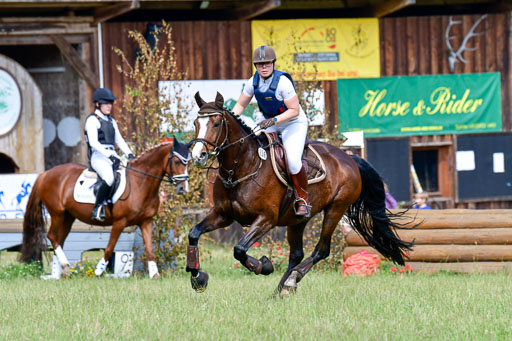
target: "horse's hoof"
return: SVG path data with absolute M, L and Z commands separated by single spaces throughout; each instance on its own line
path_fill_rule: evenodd
M 280 296 L 283 297 L 288 297 L 296 293 L 297 287 L 298 286 L 286 286 L 286 285 L 281 289 Z
M 192 287 L 195 291 L 200 293 L 205 291 L 207 287 L 209 277 L 207 273 L 199 271 L 197 277 L 195 277 L 191 276 L 191 281 Z
M 274 269 L 272 263 L 266 256 L 263 256 L 259 259 L 262 264 L 262 268 L 261 273 L 263 275 L 269 275 L 274 272 Z
M 70 267 L 69 264 L 63 264 L 62 267 L 62 271 L 61 278 L 69 278 L 71 275 Z
M 161 279 L 161 277 L 159 273 L 154 274 L 156 275 L 152 275 L 154 276 L 149 279 L 156 280 Z

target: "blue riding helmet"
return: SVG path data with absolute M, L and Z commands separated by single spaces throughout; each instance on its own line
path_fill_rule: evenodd
M 99 88 L 94 91 L 93 96 L 93 103 L 97 102 L 101 104 L 113 103 L 117 98 L 115 97 L 110 89 L 106 88 Z

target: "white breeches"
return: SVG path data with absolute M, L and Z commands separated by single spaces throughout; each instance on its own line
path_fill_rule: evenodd
M 308 123 L 306 115 L 301 112 L 298 117 L 284 123 L 280 123 L 265 130 L 267 132 L 277 132 L 281 135 L 288 162 L 288 166 L 291 174 L 295 174 L 299 173 L 302 167 L 302 162 L 301 160 L 308 129 Z
M 107 186 L 112 186 L 114 180 L 114 176 L 112 166 L 112 162 L 106 157 L 102 154 L 94 150 L 91 157 L 91 165 L 92 167 L 100 177 L 102 179 L 109 185 Z

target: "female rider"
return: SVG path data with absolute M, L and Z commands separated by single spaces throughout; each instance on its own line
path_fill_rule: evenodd
M 289 74 L 275 69 L 276 54 L 271 46 L 260 46 L 253 51 L 253 62 L 256 68 L 256 72 L 247 82 L 238 100 L 233 109 L 235 115 L 241 115 L 251 100 L 255 96 L 260 110 L 266 118 L 258 125 L 267 132 L 276 132 L 281 135 L 296 196 L 295 205 L 295 212 L 298 217 L 310 217 L 310 209 L 307 190 L 307 175 L 301 161 L 308 128 L 308 120 L 300 105 L 293 81 Z
M 116 99 L 110 89 L 106 88 L 99 88 L 94 91 L 93 96 L 93 102 L 95 106 L 95 111 L 86 118 L 85 125 L 85 136 L 88 144 L 89 150 L 90 165 L 97 173 L 101 179 L 101 183 L 96 195 L 96 201 L 92 212 L 91 219 L 101 222 L 105 217 L 103 206 L 114 180 L 114 175 L 113 171 L 119 167 L 120 160 L 114 148 L 114 142 L 130 160 L 134 159 L 134 156 L 120 133 L 116 122 L 111 116 L 113 104 Z

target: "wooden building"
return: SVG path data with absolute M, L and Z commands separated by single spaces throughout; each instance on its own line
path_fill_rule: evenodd
M 73 130 L 72 137 L 82 133 L 83 119 L 92 110 L 90 101 L 92 89 L 101 86 L 110 87 L 118 96 L 124 92 L 125 81 L 115 67 L 121 62 L 111 49 L 118 46 L 126 55 L 133 55 L 135 47 L 127 34 L 128 30 L 146 31 L 148 23 L 156 23 L 163 19 L 171 22 L 179 69 L 188 71 L 188 80 L 249 78 L 252 72 L 251 59 L 252 48 L 250 19 L 379 17 L 381 69 L 381 76 L 455 74 L 460 73 L 501 72 L 501 84 L 504 139 L 512 129 L 510 93 L 512 80 L 510 68 L 510 3 L 498 0 L 449 0 L 445 1 L 399 0 L 302 1 L 298 0 L 220 1 L 69 1 L 7 0 L 0 3 L 0 54 L 11 58 L 26 68 L 41 90 L 43 97 L 43 124 L 45 128 L 45 168 L 69 161 L 86 162 L 84 139 L 70 139 L 68 134 L 59 135 L 59 126 L 64 120 Z M 458 175 L 454 165 L 458 136 L 452 134 L 379 139 L 368 139 L 368 149 L 372 155 L 384 153 L 408 156 L 400 159 L 400 166 L 409 169 L 415 158 L 431 157 L 435 160 L 436 186 L 427 188 L 437 207 L 504 208 L 512 206 L 512 196 L 486 197 L 469 200 L 459 198 Z M 452 15 L 463 22 L 453 29 L 454 45 L 461 44 L 468 30 L 482 14 L 490 14 L 483 23 L 485 35 L 476 40 L 475 51 L 465 54 L 465 62 L 457 62 L 451 70 L 444 35 Z M 334 125 L 338 120 L 338 95 L 335 81 L 323 81 L 329 125 Z M 394 170 L 370 158 L 388 181 L 393 178 Z M 412 182 L 409 176 L 405 181 L 410 196 L 413 192 Z

